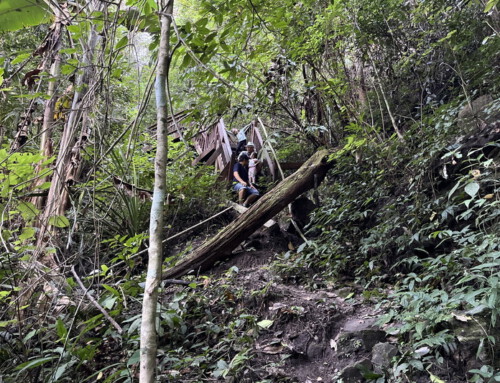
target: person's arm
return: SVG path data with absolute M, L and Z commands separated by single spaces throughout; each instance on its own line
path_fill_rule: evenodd
M 247 186 L 247 183 L 244 181 L 242 179 L 237 171 L 236 170 L 233 174 L 234 178 L 240 183 L 244 186 Z

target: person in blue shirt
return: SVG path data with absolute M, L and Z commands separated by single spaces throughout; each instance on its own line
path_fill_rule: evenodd
M 259 191 L 249 182 L 248 171 L 249 156 L 245 153 L 241 153 L 238 157 L 238 162 L 234 165 L 233 170 L 233 189 L 238 193 L 239 203 L 245 207 L 249 207 L 259 196 Z

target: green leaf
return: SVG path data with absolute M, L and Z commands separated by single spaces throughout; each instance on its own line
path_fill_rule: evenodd
M 81 33 L 81 29 L 80 25 L 76 24 L 78 25 L 73 25 L 67 26 L 67 30 L 73 33 Z
M 66 49 L 62 49 L 61 48 L 60 53 L 69 54 L 73 54 L 77 52 L 78 50 L 75 48 L 64 48 Z
M 132 355 L 127 362 L 127 366 L 130 366 L 139 363 L 140 359 L 140 350 L 136 350 Z
M 434 383 L 446 383 L 445 381 L 440 379 L 436 376 L 429 372 L 431 382 Z
M 485 7 L 484 12 L 487 13 L 494 7 L 498 4 L 499 0 L 489 0 Z
M 29 221 L 35 218 L 40 212 L 36 207 L 35 205 L 29 202 L 25 201 L 20 203 L 17 208 L 20 212 L 21 215 L 24 220 Z
M 115 304 L 117 299 L 116 297 L 106 297 L 101 303 L 101 305 L 105 308 L 109 310 L 111 310 Z
M 0 31 L 11 31 L 18 30 L 24 27 L 38 25 L 44 23 L 49 22 L 51 17 L 51 13 L 49 8 L 43 0 L 4 0 L 0 2 Z
M 65 75 L 72 73 L 75 69 L 74 66 L 68 65 L 63 65 L 61 68 L 61 73 Z
M 273 325 L 274 321 L 266 319 L 267 320 L 263 320 L 257 323 L 258 326 L 262 328 L 267 329 L 269 328 Z
M 119 79 L 122 75 L 123 71 L 122 69 L 116 69 L 112 71 L 112 77 L 115 78 Z
M 498 262 L 489 262 L 491 263 L 486 263 L 473 267 L 472 270 L 476 270 L 489 269 L 500 266 L 500 263 Z
M 126 46 L 128 43 L 128 38 L 127 36 L 123 36 L 116 45 L 115 48 L 117 50 L 121 48 Z
M 0 291 L 0 300 L 2 300 L 8 296 L 10 295 L 11 291 Z
M 156 10 L 157 8 L 157 4 L 155 0 L 147 0 L 148 3 L 151 8 Z
M 472 182 L 468 184 L 467 184 L 464 189 L 465 192 L 472 197 L 473 197 L 478 193 L 479 189 L 480 188 L 478 183 L 476 182 Z
M 443 38 L 439 40 L 438 39 L 438 43 L 444 42 L 445 41 L 451 38 L 457 31 L 458 30 L 453 30 L 451 31 Z
M 31 330 L 23 339 L 23 343 L 25 343 L 33 337 L 38 331 L 36 328 L 35 330 Z
M 4 321 L 0 321 L 0 328 L 3 328 L 8 326 L 17 322 L 17 320 L 13 319 L 12 320 Z
M 60 228 L 64 228 L 69 226 L 70 224 L 68 219 L 64 216 L 53 216 L 49 218 L 49 225 L 51 225 Z
M 13 61 L 12 59 L 11 65 L 14 65 L 21 62 L 25 60 L 31 56 L 31 53 L 21 53 L 23 54 L 19 54 Z M 1 7 L 1 2 L 0 5 Z
M 65 338 L 67 334 L 67 330 L 62 320 L 58 318 L 56 322 L 56 331 L 60 339 L 64 339 Z
M 53 360 L 56 359 L 56 356 L 50 356 L 52 357 L 39 358 L 29 361 L 17 366 L 15 369 L 20 371 L 21 372 L 28 369 L 36 367 Z
M 120 294 L 117 290 L 110 286 L 106 284 L 103 284 L 103 287 L 110 292 L 115 296 L 119 298 L 120 296 Z
M 19 239 L 23 241 L 26 240 L 34 238 L 35 230 L 33 227 L 24 227 L 22 232 L 20 236 L 19 234 Z

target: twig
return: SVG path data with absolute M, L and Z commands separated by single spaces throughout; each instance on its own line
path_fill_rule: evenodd
M 183 231 L 176 234 L 163 240 L 162 243 L 163 244 L 180 236 L 200 226 L 221 215 L 232 209 L 232 207 L 230 207 L 210 217 L 203 221 L 202 221 L 195 225 L 188 228 Z M 132 259 L 147 252 L 149 249 L 147 248 L 145 249 L 140 251 L 130 256 L 128 259 Z M 125 261 L 121 261 L 113 265 L 113 267 L 118 265 L 124 262 Z
M 165 284 L 173 285 L 174 284 L 179 285 L 183 285 L 187 286 L 194 282 L 175 279 L 166 279 L 164 280 Z
M 74 266 L 72 266 L 71 271 L 76 280 L 79 285 L 84 291 L 84 293 L 91 302 L 104 316 L 115 328 L 118 332 L 119 334 L 123 334 L 123 329 L 121 327 L 107 312 L 95 299 L 89 292 L 89 288 L 86 288 L 78 275 L 75 270 Z

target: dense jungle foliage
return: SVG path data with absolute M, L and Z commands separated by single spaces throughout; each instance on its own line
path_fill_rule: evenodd
M 240 271 L 229 262 L 220 274 L 185 277 L 187 287 L 162 285 L 158 313 L 158 382 L 293 382 L 292 378 L 260 377 L 255 371 L 262 359 L 254 344 L 274 323 L 248 301 L 269 299 L 273 284 L 286 282 L 315 292 L 332 286 L 351 289 L 344 302 L 382 313 L 378 321 L 394 338 L 400 352 L 382 372 L 363 374 L 368 382 L 500 382 L 500 173 L 500 17 L 497 0 L 175 0 L 167 92 L 172 125 L 183 128 L 183 138 L 169 141 L 164 238 L 171 237 L 225 209 L 233 195 L 213 167 L 191 164 L 198 155 L 192 142 L 205 128 L 223 118 L 228 129 L 242 127 L 259 116 L 268 128 L 264 146 L 275 149 L 280 163 L 302 162 L 320 148 L 330 148 L 333 168 L 317 191 L 320 201 L 304 233 L 307 240 L 271 254 L 266 270 L 273 278 L 264 288 L 245 289 L 237 278 Z M 154 179 L 154 157 L 156 150 L 156 108 L 153 88 L 159 45 L 159 7 L 155 0 L 78 0 L 74 1 L 0 2 L 0 268 L 0 382 L 138 382 L 139 334 L 147 257 L 149 216 Z M 224 214 L 206 225 L 165 244 L 164 270 L 169 268 L 231 220 Z M 453 329 L 462 323 L 469 326 L 465 332 L 477 341 L 469 353 L 455 358 L 461 339 Z M 289 356 L 285 355 L 265 368 L 283 368 Z M 301 307 L 291 305 L 289 317 L 301 317 Z M 262 180 L 270 194 L 276 181 Z M 333 374 L 322 381 L 343 382 Z

